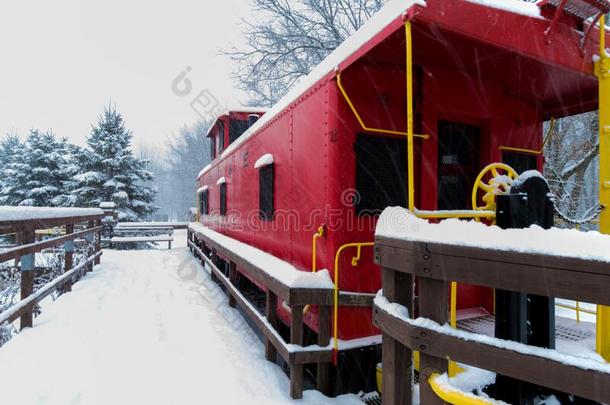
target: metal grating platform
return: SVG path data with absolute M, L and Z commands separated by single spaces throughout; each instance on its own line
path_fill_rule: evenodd
M 458 329 L 464 330 L 469 332 L 483 334 L 490 336 L 494 336 L 495 323 L 495 319 L 493 315 L 489 315 L 481 317 L 466 319 L 458 321 Z M 584 340 L 592 337 L 591 331 L 561 325 L 556 325 L 556 338 L 563 341 L 576 342 Z
M 610 2 L 607 0 L 568 0 L 565 4 L 563 10 L 565 12 L 584 21 L 589 18 L 596 16 L 601 13 L 606 13 L 610 12 Z M 556 8 L 561 7 L 562 0 L 548 0 L 547 3 L 552 5 Z

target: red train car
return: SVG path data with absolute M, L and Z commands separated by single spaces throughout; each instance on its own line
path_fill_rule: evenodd
M 560 2 L 550 0 L 537 4 L 506 0 L 450 0 L 406 1 L 393 1 L 330 56 L 270 111 L 244 108 L 225 113 L 210 128 L 213 161 L 198 177 L 201 223 L 276 256 L 307 272 L 314 268 L 337 272 L 339 290 L 370 297 L 380 289 L 380 270 L 373 262 L 372 240 L 379 211 L 389 206 L 416 207 L 420 215 L 434 218 L 453 215 L 469 217 L 472 206 L 472 190 L 479 172 L 492 162 L 504 162 L 518 171 L 542 168 L 543 123 L 548 120 L 597 109 L 598 98 L 593 59 L 598 46 L 597 28 L 586 19 L 605 10 L 606 1 L 569 1 L 581 6 L 582 14 L 561 7 Z M 374 345 L 378 332 L 371 322 L 371 307 L 338 307 L 338 349 Z M 464 285 L 458 289 L 458 316 L 473 316 L 492 309 L 492 290 Z M 409 174 L 408 133 L 414 133 L 413 169 Z M 316 332 L 316 312 L 309 311 L 304 320 Z M 312 243 L 318 244 L 314 265 L 312 257 Z M 410 197 L 408 179 L 413 181 L 414 197 Z M 323 237 L 312 238 L 322 226 Z

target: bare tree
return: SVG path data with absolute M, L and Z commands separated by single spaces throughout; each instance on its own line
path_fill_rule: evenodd
M 598 116 L 597 112 L 593 112 L 564 118 L 557 121 L 556 131 L 545 147 L 545 158 L 544 173 L 549 182 L 552 191 L 555 195 L 557 208 L 568 217 L 579 220 L 591 216 L 599 206 L 598 182 L 599 172 L 599 155 Z
M 244 49 L 234 48 L 227 52 L 235 63 L 234 77 L 239 87 L 248 92 L 252 104 L 269 107 L 282 97 L 294 84 L 300 78 L 306 75 L 349 36 L 359 28 L 377 11 L 383 6 L 386 0 L 252 0 L 257 17 L 256 22 L 244 21 L 246 28 L 244 34 L 247 44 Z

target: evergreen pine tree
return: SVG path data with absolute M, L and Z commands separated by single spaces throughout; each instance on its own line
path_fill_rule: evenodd
M 27 191 L 25 184 L 27 180 L 26 169 L 24 158 L 25 146 L 17 135 L 7 135 L 0 143 L 0 205 L 17 205 L 23 200 Z
M 18 205 L 39 206 L 55 206 L 56 199 L 63 195 L 64 184 L 63 186 L 62 168 L 66 162 L 64 153 L 67 147 L 67 141 L 64 139 L 57 139 L 55 135 L 50 131 L 43 133 L 37 130 L 31 130 L 26 142 L 26 146 L 24 156 L 24 169 L 27 176 L 25 198 Z
M 122 116 L 113 108 L 106 108 L 87 139 L 88 149 L 80 158 L 84 171 L 73 177 L 72 182 L 73 193 L 80 206 L 98 207 L 101 202 L 108 201 L 114 202 L 117 207 L 119 220 L 128 221 L 146 220 L 155 210 L 152 204 L 156 190 L 148 184 L 153 179 L 153 175 L 145 169 L 147 162 L 136 158 L 131 150 L 132 133 L 125 126 Z

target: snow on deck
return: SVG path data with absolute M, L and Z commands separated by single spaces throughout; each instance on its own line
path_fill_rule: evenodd
M 211 239 L 217 243 L 227 248 L 245 260 L 255 265 L 272 277 L 288 287 L 297 288 L 309 288 L 332 289 L 334 285 L 330 277 L 328 270 L 320 270 L 315 273 L 307 271 L 300 271 L 289 263 L 261 250 L 215 231 L 199 223 L 191 223 L 189 226 L 192 231 L 200 233 Z
M 289 395 L 289 380 L 279 367 L 265 360 L 263 344 L 257 339 L 239 312 L 227 306 L 227 297 L 208 276 L 186 248 L 186 231 L 177 231 L 178 247 L 172 251 L 160 250 L 124 251 L 105 250 L 101 265 L 73 287 L 73 292 L 43 304 L 43 314 L 34 321 L 35 327 L 18 335 L 0 349 L 0 377 L 3 403 L 12 404 L 182 404 L 222 403 L 227 404 L 292 404 Z M 362 404 L 356 396 L 350 395 L 330 399 L 315 391 L 305 391 L 302 404 Z
M 466 246 L 515 252 L 545 254 L 560 257 L 571 257 L 610 263 L 610 236 L 595 231 L 587 232 L 554 228 L 547 230 L 535 225 L 525 229 L 502 229 L 496 226 L 488 226 L 479 222 L 450 219 L 444 220 L 437 224 L 432 224 L 427 221 L 416 217 L 408 210 L 398 207 L 392 207 L 384 210 L 377 224 L 376 236 L 423 242 L 428 242 Z
M 5 221 L 23 221 L 37 219 L 48 219 L 85 216 L 103 215 L 103 211 L 98 208 L 55 208 L 39 207 L 21 206 L 17 207 L 13 206 L 0 206 L 0 222 Z

